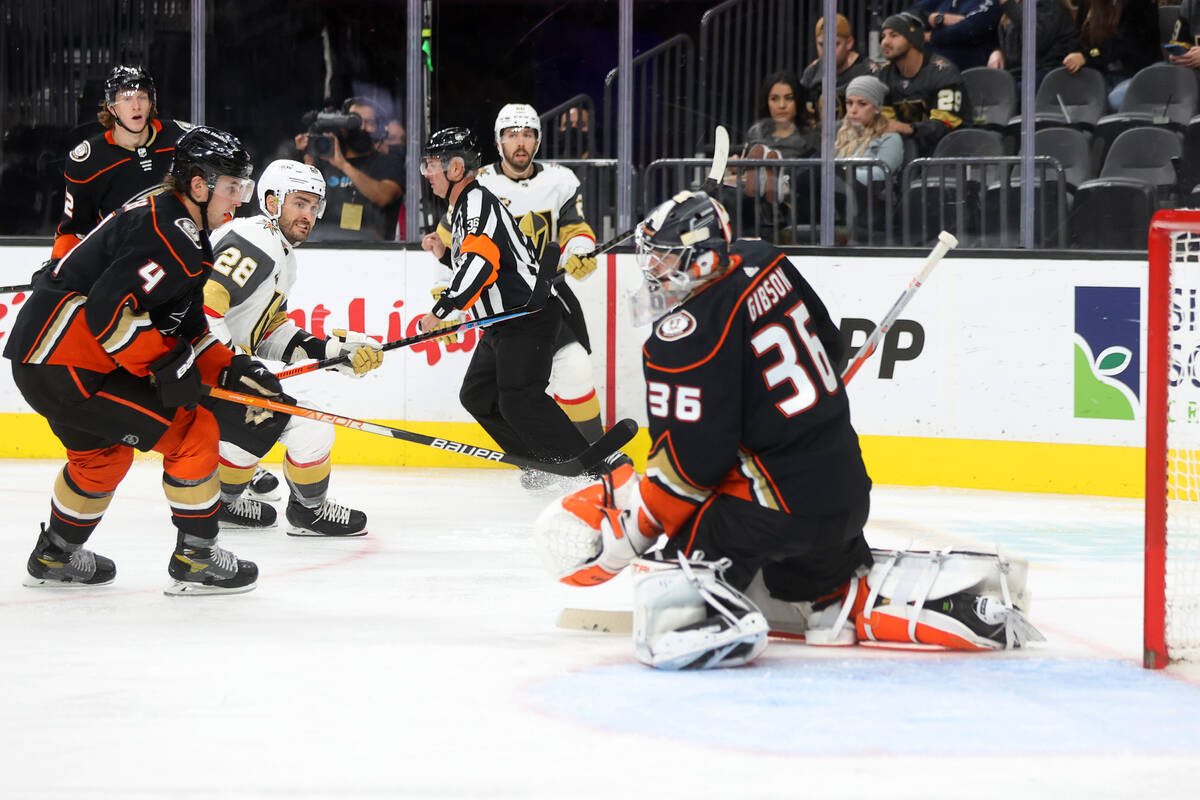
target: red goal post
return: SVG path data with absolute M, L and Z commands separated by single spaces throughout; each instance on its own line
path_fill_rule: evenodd
M 1151 223 L 1148 246 L 1149 269 L 1146 302 L 1146 368 L 1144 662 L 1147 668 L 1162 668 L 1172 661 L 1200 661 L 1200 210 L 1167 210 L 1156 213 Z

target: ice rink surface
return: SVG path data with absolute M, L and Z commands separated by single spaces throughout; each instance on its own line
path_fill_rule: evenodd
M 333 496 L 369 513 L 370 536 L 345 540 L 299 539 L 274 531 L 223 534 L 223 545 L 260 565 L 259 589 L 247 595 L 171 599 L 162 594 L 173 539 L 156 460 L 138 460 L 91 543 L 118 564 L 116 583 L 93 589 L 39 591 L 20 584 L 59 462 L 0 461 L 0 494 L 8 511 L 0 552 L 0 798 L 582 798 L 1200 798 L 1200 670 L 1141 670 L 1141 503 L 1129 500 L 877 486 L 867 536 L 875 546 L 993 545 L 1031 560 L 1032 618 L 1049 641 L 1028 650 L 993 654 L 917 654 L 859 648 L 821 649 L 777 641 L 749 668 L 669 674 L 637 665 L 625 636 L 560 630 L 553 624 L 562 607 L 629 608 L 627 578 L 587 590 L 552 583 L 537 560 L 529 525 L 550 498 L 523 493 L 514 471 L 335 468 Z

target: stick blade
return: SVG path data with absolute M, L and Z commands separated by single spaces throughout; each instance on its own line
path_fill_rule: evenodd
M 632 611 L 619 611 L 576 608 L 567 607 L 562 610 L 556 623 L 557 627 L 570 630 L 582 630 L 602 633 L 627 634 L 632 633 Z
M 568 477 L 576 477 L 593 470 L 632 439 L 638 430 L 638 425 L 633 419 L 625 418 L 613 425 L 605 434 L 576 457 L 567 461 L 556 464 L 549 464 L 538 466 L 541 470 Z

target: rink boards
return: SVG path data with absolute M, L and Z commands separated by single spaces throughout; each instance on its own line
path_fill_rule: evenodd
M 1140 496 L 1143 486 L 1145 307 L 1146 262 L 979 258 L 951 254 L 910 302 L 879 351 L 849 384 L 853 416 L 872 477 L 877 483 Z M 319 335 L 344 326 L 391 340 L 415 334 L 417 319 L 430 308 L 435 263 L 424 251 L 305 249 L 299 250 L 300 276 L 288 306 L 294 320 Z M 472 330 L 455 346 L 429 342 L 388 352 L 382 368 L 358 380 L 330 372 L 290 378 L 286 386 L 312 407 L 485 446 L 489 440 L 458 404 L 457 389 L 479 334 Z M 649 329 L 631 326 L 624 296 L 640 282 L 632 255 L 608 255 L 589 279 L 571 283 L 587 312 L 598 393 L 607 418 L 634 417 L 644 428 L 628 449 L 638 459 L 648 448 L 639 348 Z M 791 256 L 856 345 L 886 312 L 918 270 L 922 258 L 816 256 Z M 334 457 L 341 463 L 412 466 L 482 466 L 476 459 L 340 428 Z M 62 448 L 17 392 L 6 370 L 0 381 L 0 457 L 59 457 Z M 48 246 L 0 248 L 0 284 L 20 284 L 48 252 Z M 0 296 L 0 345 L 24 296 Z

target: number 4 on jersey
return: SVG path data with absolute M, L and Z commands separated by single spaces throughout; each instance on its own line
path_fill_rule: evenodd
M 143 292 L 148 295 L 161 280 L 164 276 L 165 272 L 163 268 L 155 262 L 149 261 L 137 270 L 138 274 L 144 279 L 143 287 Z

